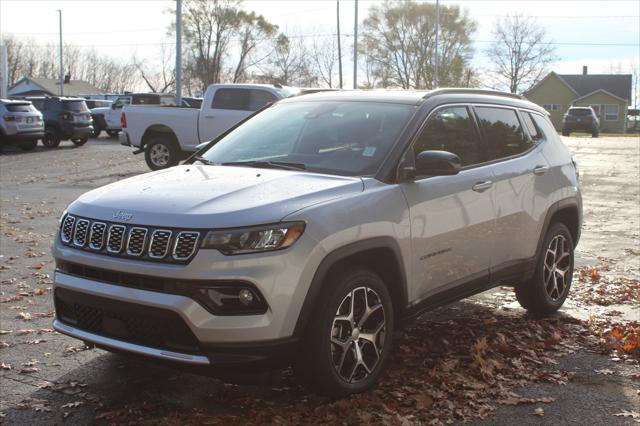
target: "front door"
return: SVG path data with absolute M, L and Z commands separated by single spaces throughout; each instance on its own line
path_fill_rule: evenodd
M 436 150 L 452 152 L 460 157 L 463 169 L 455 176 L 419 177 L 414 181 L 401 183 L 401 187 L 409 204 L 413 258 L 413 269 L 419 288 L 415 296 L 421 299 L 448 288 L 476 278 L 485 279 L 488 275 L 494 242 L 495 222 L 495 205 L 491 166 L 485 164 L 485 154 L 468 106 L 445 106 L 432 113 L 422 131 L 405 158 L 414 156 L 423 151 Z

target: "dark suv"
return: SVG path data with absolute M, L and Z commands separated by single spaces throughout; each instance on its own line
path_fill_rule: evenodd
M 45 134 L 43 140 L 43 145 L 49 148 L 54 148 L 58 146 L 62 140 L 71 140 L 75 145 L 80 146 L 85 144 L 93 131 L 91 115 L 84 100 L 79 98 L 55 97 L 42 97 L 40 98 L 28 98 L 37 109 L 43 113 L 45 124 Z
M 580 131 L 591 133 L 593 137 L 599 137 L 599 120 L 594 110 L 590 107 L 570 107 L 563 117 L 563 121 L 562 136 L 569 136 L 571 132 Z

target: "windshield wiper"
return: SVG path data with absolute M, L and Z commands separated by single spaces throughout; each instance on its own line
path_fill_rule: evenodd
M 194 156 L 193 159 L 202 163 L 206 165 L 215 165 L 215 163 L 203 157 L 199 156 Z
M 284 162 L 276 161 L 236 161 L 232 162 L 227 162 L 220 164 L 226 166 L 232 166 L 236 165 L 241 166 L 245 166 L 259 168 L 273 168 L 289 170 L 306 170 L 306 166 L 301 163 Z

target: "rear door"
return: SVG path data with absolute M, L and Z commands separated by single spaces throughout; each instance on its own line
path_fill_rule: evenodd
M 485 163 L 485 153 L 469 105 L 443 106 L 431 114 L 412 147 L 406 155 L 404 161 L 415 161 L 415 156 L 422 151 L 433 150 L 449 151 L 459 156 L 463 167 L 459 174 L 452 176 L 419 177 L 414 181 L 400 183 L 409 204 L 414 271 L 420 287 L 418 292 L 419 298 L 424 298 L 436 292 L 476 279 L 487 281 L 494 242 L 495 222 L 495 213 L 491 166 Z
M 215 138 L 268 103 L 276 100 L 276 96 L 266 90 L 257 89 L 235 88 L 219 88 L 215 92 L 211 101 L 207 108 L 202 110 L 199 122 L 199 134 L 201 142 L 209 141 Z
M 543 187 L 538 180 L 548 172 L 548 165 L 537 143 L 536 128 L 527 112 L 522 114 L 514 108 L 498 106 L 475 106 L 474 108 L 482 134 L 488 147 L 489 158 L 492 162 L 491 168 L 493 177 L 496 201 L 496 229 L 494 253 L 492 264 L 492 273 L 511 266 L 517 269 L 520 262 L 534 257 L 539 235 L 540 224 L 544 217 L 547 197 Z

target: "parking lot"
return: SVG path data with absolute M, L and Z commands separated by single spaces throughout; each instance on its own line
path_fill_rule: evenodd
M 640 344 L 640 142 L 637 137 L 563 138 L 577 154 L 583 187 L 585 222 L 576 255 L 576 270 L 571 297 L 559 315 L 549 319 L 528 319 L 509 288 L 499 288 L 426 314 L 399 335 L 390 367 L 377 390 L 340 401 L 330 401 L 304 393 L 287 370 L 262 378 L 264 384 L 230 385 L 216 379 L 148 365 L 100 350 L 87 350 L 82 343 L 52 331 L 53 307 L 51 292 L 54 263 L 49 251 L 60 214 L 71 201 L 88 190 L 148 171 L 143 158 L 105 135 L 79 148 L 66 141 L 53 151 L 39 146 L 33 153 L 7 148 L 0 158 L 1 201 L 0 314 L 0 422 L 16 424 L 107 423 L 149 422 L 167 424 L 318 423 L 441 423 L 471 421 L 486 424 L 512 424 L 516 415 L 520 424 L 632 424 L 640 421 L 640 346 L 623 348 L 623 342 Z

